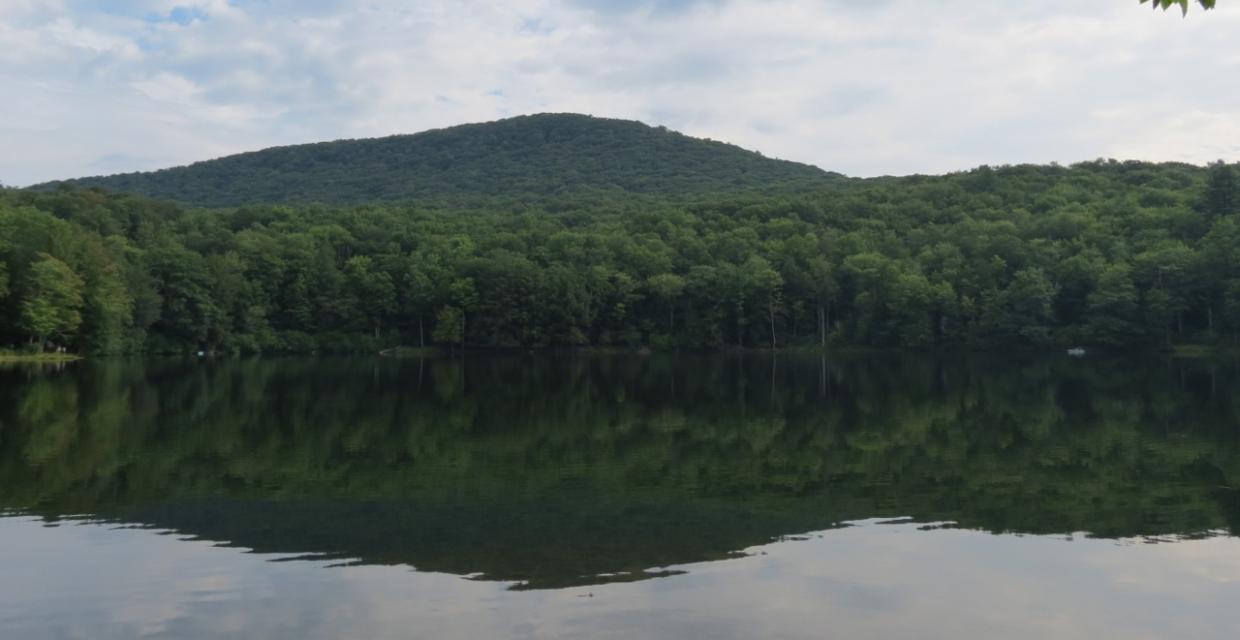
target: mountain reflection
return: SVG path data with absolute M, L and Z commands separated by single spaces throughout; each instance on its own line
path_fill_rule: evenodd
M 1240 496 L 1233 488 L 1240 469 L 1240 370 L 1206 361 L 943 358 L 882 356 L 839 358 L 767 356 L 501 356 L 458 359 L 288 359 L 92 362 L 56 369 L 0 368 L 0 509 L 55 519 L 83 517 L 159 528 L 263 552 L 413 568 L 515 583 L 516 588 L 552 588 L 667 576 L 662 567 L 728 558 L 748 547 L 861 519 L 901 517 L 987 531 L 1165 539 L 1227 534 L 1240 530 Z

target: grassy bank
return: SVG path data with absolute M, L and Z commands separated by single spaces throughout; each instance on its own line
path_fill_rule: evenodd
M 416 347 L 399 346 L 378 351 L 379 355 L 389 357 L 419 357 L 434 356 L 449 353 L 448 349 L 435 346 Z
M 0 352 L 0 363 L 55 363 L 76 361 L 82 359 L 80 355 L 65 353 L 26 353 Z
M 1235 358 L 1240 357 L 1240 347 L 1228 344 L 1224 345 L 1181 344 L 1183 345 L 1174 345 L 1167 350 L 1175 357 L 1184 358 L 1207 358 L 1218 357 Z

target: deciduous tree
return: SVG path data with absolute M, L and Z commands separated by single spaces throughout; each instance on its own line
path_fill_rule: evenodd
M 38 344 L 41 350 L 48 339 L 67 337 L 76 331 L 82 320 L 81 313 L 84 283 L 81 277 L 62 261 L 42 252 L 29 267 L 21 302 L 21 325 L 28 333 L 32 341 Z

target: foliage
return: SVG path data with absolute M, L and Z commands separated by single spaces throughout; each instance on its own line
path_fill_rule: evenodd
M 80 324 L 57 323 L 64 342 L 80 352 L 226 352 L 351 351 L 433 343 L 473 347 L 640 346 L 693 348 L 858 345 L 877 347 L 954 348 L 1101 346 L 1130 349 L 1190 343 L 1231 344 L 1240 334 L 1240 218 L 1235 207 L 1235 166 L 1099 161 L 1073 165 L 986 167 L 958 174 L 837 182 L 812 190 L 718 195 L 690 200 L 635 194 L 601 197 L 570 194 L 515 203 L 522 193 L 478 199 L 467 207 L 409 203 L 320 206 L 257 205 L 205 210 L 93 189 L 0 192 L 0 274 L 7 274 L 8 294 L 0 308 L 0 347 L 39 337 L 20 310 L 35 294 L 33 264 L 54 258 L 82 281 L 81 303 L 62 297 L 81 314 Z
M 464 335 L 464 313 L 459 307 L 448 305 L 439 310 L 436 320 L 436 327 L 433 333 L 433 340 L 440 343 L 455 346 L 462 343 Z
M 1210 165 L 1206 189 L 1202 202 L 1202 208 L 1206 213 L 1216 216 L 1227 215 L 1240 212 L 1240 181 L 1237 177 L 1234 168 L 1220 161 Z
M 1186 15 L 1190 4 L 1190 0 L 1139 0 L 1143 4 L 1148 2 L 1152 3 L 1152 7 L 1156 9 L 1160 8 L 1165 10 L 1173 6 L 1177 5 L 1182 9 L 1182 13 Z M 1216 4 L 1216 0 L 1196 0 L 1202 8 L 1207 10 L 1215 8 Z
M 594 197 L 624 193 L 671 197 L 826 184 L 843 178 L 808 165 L 776 160 L 720 142 L 697 139 L 643 123 L 566 114 L 543 114 L 377 139 L 348 140 L 272 148 L 159 171 L 70 180 L 63 184 L 102 187 L 205 206 L 231 206 L 259 203 L 341 203 L 403 200 L 455 202 L 519 194 L 521 198 Z
M 80 311 L 83 304 L 83 281 L 69 266 L 50 255 L 40 253 L 29 266 L 20 309 L 19 324 L 41 346 L 47 338 L 59 338 L 77 331 L 82 319 Z

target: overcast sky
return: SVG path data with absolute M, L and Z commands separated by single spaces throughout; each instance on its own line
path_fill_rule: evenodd
M 1240 159 L 1240 0 L 1223 0 L 1215 12 L 1154 12 L 1132 0 L 703 0 L 506 0 L 498 3 L 461 0 L 0 0 L 0 182 L 19 186 L 50 179 L 158 168 L 281 144 L 403 133 L 537 112 L 575 112 L 640 120 L 852 175 L 938 173 L 987 164 L 1084 160 L 1105 157 L 1202 162 Z

